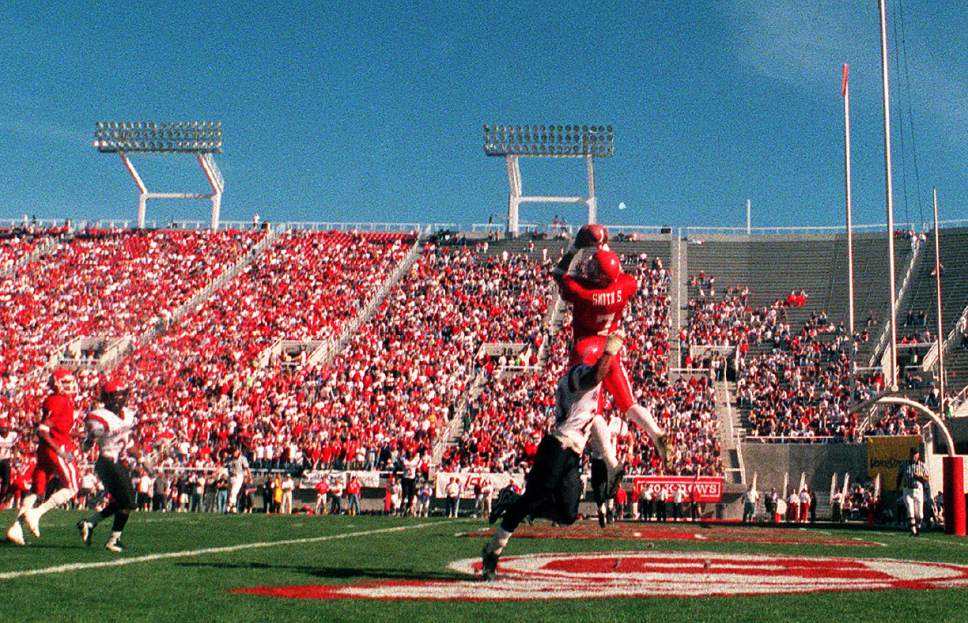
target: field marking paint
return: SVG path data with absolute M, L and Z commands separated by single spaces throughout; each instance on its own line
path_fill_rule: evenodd
M 735 554 L 708 552 L 631 552 L 546 553 L 502 558 L 496 582 L 481 582 L 481 559 L 472 558 L 454 561 L 447 567 L 465 579 L 428 580 L 372 579 L 349 584 L 324 584 L 241 587 L 229 592 L 279 598 L 329 600 L 334 599 L 504 601 L 629 598 L 694 597 L 814 593 L 903 589 L 918 590 L 968 588 L 968 566 L 947 563 L 879 558 L 875 559 L 758 554 Z
M 137 563 L 169 559 L 193 557 L 280 546 L 315 543 L 345 539 L 361 536 L 367 536 L 412 530 L 441 524 L 435 522 L 427 523 L 323 536 L 239 544 L 235 545 L 169 552 L 105 561 L 86 563 L 73 563 L 43 568 L 0 573 L 0 582 L 32 576 L 58 574 L 102 568 L 124 566 Z

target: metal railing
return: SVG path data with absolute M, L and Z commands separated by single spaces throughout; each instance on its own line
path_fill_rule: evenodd
M 830 226 L 794 226 L 752 227 L 684 226 L 678 228 L 679 233 L 688 236 L 697 234 L 714 235 L 793 235 L 797 234 L 814 235 L 846 234 L 846 225 L 832 225 Z M 873 232 L 887 232 L 887 224 L 861 224 L 852 226 L 852 231 L 856 233 Z M 895 232 L 913 230 L 916 226 L 912 223 L 895 223 Z
M 915 267 L 923 245 L 921 239 L 915 238 L 912 242 L 912 251 L 902 283 L 895 300 L 895 305 L 893 311 L 889 304 L 884 324 L 884 328 L 876 346 L 868 362 L 868 366 L 874 366 L 879 352 L 886 347 L 890 336 L 891 317 L 895 317 L 902 304 L 913 276 Z M 896 363 L 895 361 L 892 365 L 892 369 Z

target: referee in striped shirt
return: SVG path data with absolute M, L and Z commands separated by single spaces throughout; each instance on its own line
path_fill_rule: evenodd
M 910 460 L 902 464 L 898 476 L 899 484 L 902 488 L 904 502 L 911 530 L 912 536 L 918 536 L 923 518 L 924 498 L 924 491 L 928 481 L 928 473 L 926 465 L 921 459 L 921 454 L 918 446 L 910 449 Z

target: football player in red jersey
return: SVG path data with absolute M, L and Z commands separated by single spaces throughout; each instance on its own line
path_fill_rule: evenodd
M 24 545 L 23 528 L 24 523 L 35 537 L 40 537 L 39 520 L 49 510 L 65 503 L 74 497 L 78 488 L 78 475 L 74 462 L 74 443 L 71 437 L 71 430 L 74 424 L 74 406 L 73 397 L 78 391 L 76 380 L 69 370 L 58 368 L 51 376 L 52 393 L 42 403 L 42 420 L 37 430 L 38 446 L 35 468 L 33 472 L 30 492 L 24 496 L 17 519 L 7 532 L 7 539 L 15 544 Z M 38 496 L 43 496 L 50 480 L 59 480 L 60 487 L 42 504 L 35 506 Z
M 607 230 L 602 225 L 586 225 L 581 228 L 572 246 L 566 252 L 552 273 L 559 286 L 562 299 L 573 305 L 573 345 L 586 338 L 598 339 L 604 344 L 608 336 L 620 328 L 623 311 L 638 289 L 637 280 L 622 271 L 620 257 L 608 248 Z M 615 404 L 623 415 L 646 431 L 668 470 L 672 469 L 673 454 L 668 447 L 665 433 L 648 410 L 635 402 L 625 367 L 619 354 L 604 381 L 604 390 L 613 397 Z M 598 417 L 593 424 L 591 440 L 594 448 L 603 456 L 609 475 L 608 491 L 612 491 L 623 474 L 610 441 L 610 434 L 604 417 Z M 571 364 L 575 364 L 577 354 L 573 348 Z

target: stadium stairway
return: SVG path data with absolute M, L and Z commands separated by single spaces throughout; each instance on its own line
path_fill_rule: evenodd
M 745 432 L 740 421 L 740 412 L 735 407 L 735 382 L 716 382 L 716 409 L 719 427 L 720 442 L 723 453 L 724 474 L 725 482 L 736 484 L 745 484 L 746 480 L 744 463 L 742 453 L 742 441 L 745 436 Z
M 409 271 L 420 255 L 422 246 L 421 238 L 417 237 L 408 252 L 387 279 L 360 310 L 356 317 L 347 323 L 340 335 L 329 347 L 329 351 L 320 357 L 320 363 L 327 366 L 348 344 L 360 326 L 368 321 L 378 308 L 394 285 Z
M 968 282 L 964 279 L 968 266 L 968 229 L 958 228 L 942 230 L 940 240 L 942 307 L 943 333 L 947 335 L 954 330 L 968 302 Z M 910 297 L 898 311 L 899 338 L 916 331 L 930 330 L 933 336 L 937 334 L 936 278 L 934 274 L 935 244 L 932 232 L 925 241 L 921 259 L 912 280 Z M 960 348 L 961 336 L 957 335 L 946 351 L 945 366 L 948 386 L 952 393 L 956 394 L 968 385 L 968 352 Z M 909 312 L 916 316 L 920 310 L 927 314 L 927 326 L 921 327 L 916 325 L 904 326 Z
M 5 270 L 0 271 L 0 277 L 15 273 L 20 268 L 48 254 L 57 248 L 58 244 L 69 242 L 74 235 L 70 233 L 61 233 L 56 235 L 46 236 L 44 242 L 36 247 L 32 252 L 19 259 Z

